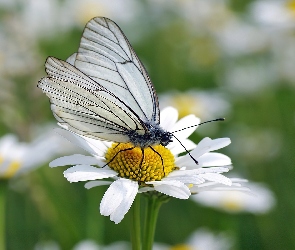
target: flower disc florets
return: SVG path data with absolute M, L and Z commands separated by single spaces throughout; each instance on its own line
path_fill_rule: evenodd
M 138 147 L 134 147 L 131 143 L 114 143 L 107 151 L 105 157 L 109 167 L 118 172 L 120 177 L 135 180 L 140 183 L 144 182 L 160 180 L 167 175 L 172 171 L 176 169 L 174 155 L 170 151 L 170 150 L 161 145 L 152 146 L 153 150 L 150 147 L 142 149 Z

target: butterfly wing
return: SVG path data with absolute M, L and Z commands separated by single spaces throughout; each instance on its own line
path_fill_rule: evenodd
M 135 53 L 126 37 L 118 26 L 112 20 L 102 17 L 96 17 L 89 21 L 85 27 L 78 51 L 69 62 L 100 85 L 116 95 L 119 99 L 124 101 L 126 105 L 132 108 L 142 121 L 159 123 L 159 113 L 158 100 L 154 88 L 144 67 Z
M 97 139 L 98 138 L 111 141 L 122 142 L 128 142 L 129 138 L 126 133 L 131 130 L 135 130 L 140 134 L 145 134 L 145 129 L 140 118 L 122 101 L 118 97 L 70 64 L 61 60 L 57 59 L 53 57 L 49 57 L 45 64 L 46 70 L 48 77 L 43 78 L 39 81 L 38 85 L 47 95 L 50 99 L 51 103 L 51 108 L 55 117 L 61 125 L 65 126 L 72 131 L 82 135 Z

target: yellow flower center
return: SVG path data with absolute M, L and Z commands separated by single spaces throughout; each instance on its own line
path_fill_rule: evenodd
M 237 199 L 234 199 L 233 197 L 229 197 L 223 201 L 221 205 L 222 205 L 223 208 L 229 211 L 234 212 L 238 212 L 242 210 L 243 209 L 243 205 L 241 201 Z
M 8 164 L 5 164 L 4 160 L 0 155 L 0 178 L 7 179 L 8 179 L 14 176 L 15 174 L 19 169 L 21 165 L 21 163 L 17 161 L 12 161 Z
M 292 0 L 287 2 L 287 7 L 292 13 L 293 14 L 295 15 L 295 0 Z
M 170 248 L 170 250 L 193 250 L 193 248 L 188 245 L 182 244 L 178 244 L 180 245 L 176 245 Z
M 115 143 L 106 151 L 105 158 L 109 167 L 118 172 L 120 177 L 135 180 L 139 182 L 139 183 L 151 181 L 160 180 L 165 176 L 166 176 L 172 171 L 176 169 L 174 156 L 170 150 L 161 145 L 158 145 L 142 149 L 138 147 L 134 147 L 131 143 Z
M 98 16 L 107 16 L 109 15 L 108 11 L 103 4 L 99 4 L 97 0 L 97 2 L 93 1 L 88 1 L 88 3 L 79 6 L 79 13 L 77 13 L 77 18 L 80 23 L 83 24 L 87 22 L 92 18 Z
M 202 109 L 201 105 L 196 98 L 186 94 L 177 94 L 173 99 L 173 106 L 177 108 L 179 115 L 180 118 L 184 117 L 190 114 L 194 114 L 197 116 L 202 116 Z

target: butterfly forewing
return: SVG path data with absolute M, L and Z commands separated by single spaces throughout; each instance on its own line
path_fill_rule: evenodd
M 85 27 L 78 52 L 72 61 L 73 65 L 95 81 L 100 85 L 104 87 L 113 93 L 136 113 L 143 122 L 151 122 L 159 123 L 159 110 L 157 97 L 151 82 L 144 67 L 136 55 L 130 44 L 125 36 L 118 26 L 112 21 L 106 18 L 93 18 Z
M 114 95 L 68 63 L 55 58 L 49 57 L 46 62 L 46 70 L 49 77 L 41 79 L 38 86 L 48 95 L 52 104 L 51 108 L 55 116 L 60 123 L 68 126 L 69 129 L 77 133 L 91 137 L 120 142 L 125 142 L 130 141 L 126 133 L 131 130 L 135 130 L 143 134 L 145 131 L 141 124 L 141 122 L 138 118 L 124 103 L 117 99 Z

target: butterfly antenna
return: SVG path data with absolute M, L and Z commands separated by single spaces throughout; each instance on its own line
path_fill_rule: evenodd
M 171 134 L 182 131 L 186 129 L 194 127 L 208 123 L 213 122 L 219 121 L 223 121 L 226 119 L 224 118 L 219 118 L 215 119 L 207 121 L 197 124 L 187 127 L 171 132 L 173 133 Z M 175 138 L 177 139 L 176 136 Z
M 194 162 L 198 165 L 198 162 L 185 147 L 181 142 L 174 134 L 174 133 L 182 131 L 186 129 L 194 127 L 208 123 L 218 121 L 223 121 L 226 119 L 224 118 L 218 118 L 216 119 L 207 121 L 194 125 L 178 130 L 171 132 L 172 136 L 176 139 L 189 155 Z
M 190 153 L 181 142 L 176 136 L 172 134 L 172 135 L 181 145 L 193 160 L 198 166 L 198 162 Z

